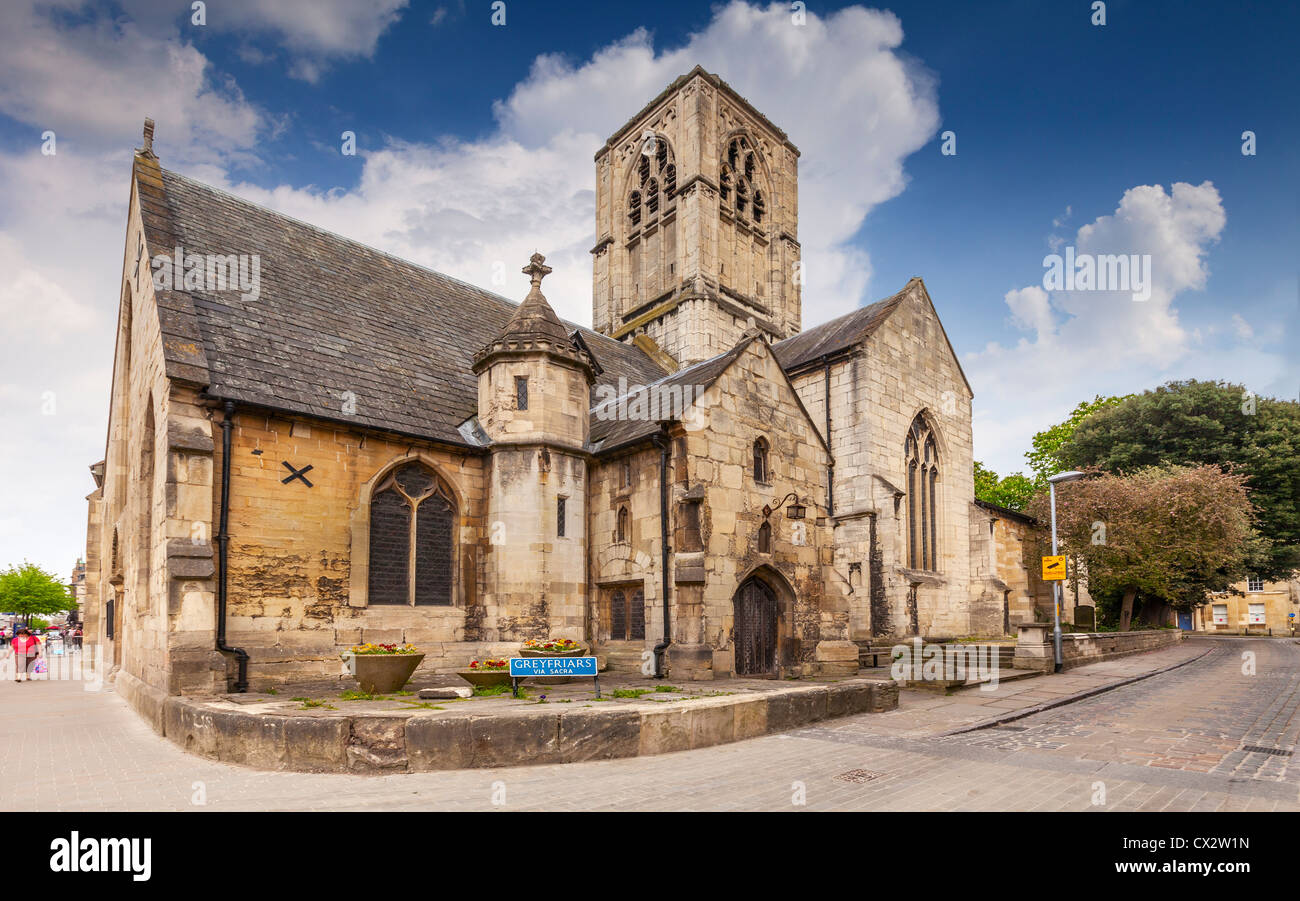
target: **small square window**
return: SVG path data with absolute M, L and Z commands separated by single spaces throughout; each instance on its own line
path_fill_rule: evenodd
M 1263 592 L 1264 584 L 1261 578 L 1254 576 L 1250 576 L 1247 581 L 1248 583 L 1248 590 L 1252 592 Z

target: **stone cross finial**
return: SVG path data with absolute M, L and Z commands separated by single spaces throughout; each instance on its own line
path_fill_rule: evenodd
M 143 147 L 141 148 L 144 153 L 152 154 L 153 150 L 152 146 L 153 142 L 154 130 L 155 122 L 150 118 L 144 119 L 143 136 Z
M 530 264 L 522 269 L 523 273 L 530 276 L 531 284 L 534 288 L 540 288 L 542 279 L 553 271 L 551 267 L 544 265 L 545 257 L 539 253 L 535 252 L 530 258 Z

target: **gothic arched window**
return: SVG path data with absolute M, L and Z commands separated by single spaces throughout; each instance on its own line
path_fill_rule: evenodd
M 769 449 L 767 441 L 763 438 L 758 438 L 753 444 L 753 476 L 755 481 L 766 485 L 770 480 Z
M 765 521 L 759 528 L 757 539 L 757 552 L 767 554 L 771 553 L 771 542 L 772 530 L 770 522 Z
M 737 216 L 742 219 L 750 217 L 756 225 L 761 223 L 767 211 L 763 192 L 759 184 L 760 176 L 758 169 L 757 151 L 745 136 L 739 134 L 729 142 L 720 166 L 719 185 L 720 197 L 725 207 L 733 207 Z
M 646 138 L 639 150 L 635 173 L 632 180 L 632 190 L 629 195 L 628 208 L 629 224 L 634 227 L 640 224 L 643 206 L 646 217 L 654 217 L 660 210 L 661 206 L 667 208 L 673 204 L 676 191 L 676 172 L 671 149 L 665 140 L 655 135 Z
M 908 431 L 904 448 L 906 464 L 908 520 L 908 566 L 913 569 L 937 571 L 937 505 L 936 498 L 938 483 L 939 459 L 934 432 L 923 415 L 917 415 Z
M 375 490 L 370 501 L 368 603 L 378 605 L 449 605 L 453 601 L 456 506 L 453 493 L 430 468 L 419 462 L 410 462 L 397 467 Z
M 628 541 L 629 529 L 629 515 L 627 507 L 620 507 L 616 516 L 616 533 L 615 540 L 619 543 L 624 543 Z

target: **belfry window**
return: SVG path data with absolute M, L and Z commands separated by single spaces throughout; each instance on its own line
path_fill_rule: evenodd
M 751 218 L 754 224 L 761 224 L 767 213 L 765 195 L 759 184 L 761 178 L 757 158 L 757 152 L 744 135 L 734 137 L 729 143 L 720 166 L 719 183 L 719 194 L 724 207 L 732 208 L 739 219 Z
M 661 209 L 670 208 L 674 203 L 676 191 L 676 171 L 671 149 L 664 139 L 652 136 L 644 142 L 638 152 L 638 158 L 631 182 L 632 189 L 628 196 L 628 216 L 630 226 L 635 227 L 641 223 L 643 213 L 649 220 L 658 215 Z
M 918 415 L 908 430 L 904 448 L 906 464 L 907 492 L 908 567 L 919 570 L 937 571 L 937 492 L 939 485 L 939 460 L 934 433 L 923 415 Z
M 399 466 L 376 488 L 370 503 L 368 603 L 375 605 L 450 605 L 453 597 L 455 510 L 454 495 L 432 470 L 418 461 Z

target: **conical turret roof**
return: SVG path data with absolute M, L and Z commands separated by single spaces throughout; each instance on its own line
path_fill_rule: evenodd
M 520 338 L 537 337 L 570 344 L 568 334 L 541 290 L 541 280 L 553 270 L 544 264 L 544 257 L 539 253 L 533 253 L 529 265 L 521 270 L 531 278 L 531 289 L 498 338 Z
M 499 354 L 542 352 L 579 365 L 592 372 L 592 361 L 583 348 L 576 346 L 558 317 L 541 291 L 541 280 L 553 270 L 544 263 L 545 257 L 535 252 L 522 272 L 530 277 L 531 285 L 530 290 L 507 324 L 493 341 L 478 351 L 474 358 L 473 367 L 476 372 Z

